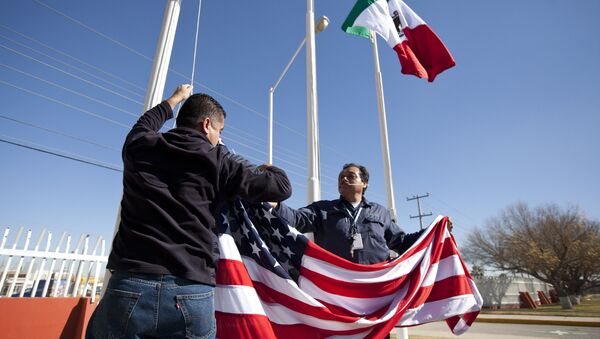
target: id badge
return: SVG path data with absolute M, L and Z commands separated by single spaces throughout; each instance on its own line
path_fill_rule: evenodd
M 363 249 L 363 244 L 362 237 L 360 233 L 356 233 L 353 237 L 352 249 L 353 251 L 356 250 Z

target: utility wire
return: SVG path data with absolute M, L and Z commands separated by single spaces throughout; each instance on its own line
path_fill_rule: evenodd
M 72 21 L 94 33 L 112 42 L 149 61 L 152 62 L 152 58 L 149 57 L 112 38 L 107 35 L 102 33 L 78 20 L 69 16 L 62 12 L 38 0 L 33 0 L 37 3 L 45 7 L 66 18 Z
M 56 151 L 45 149 L 38 145 L 34 146 L 27 145 L 20 141 L 13 141 L 6 139 L 7 137 L 3 135 L 0 135 L 0 142 L 2 142 L 24 148 L 48 154 L 67 159 L 107 169 L 118 172 L 122 172 L 122 169 L 109 164 L 105 164 L 98 161 L 94 159 L 86 159 L 77 155 L 70 154 L 66 153 L 60 153 Z M 8 138 L 15 140 L 19 140 L 9 137 Z
M 145 91 L 145 88 L 129 81 L 123 78 L 112 73 L 106 71 L 96 66 L 86 62 L 69 54 L 65 52 L 48 45 L 38 40 L 13 29 L 7 26 L 0 23 L 0 27 L 10 31 L 24 38 L 40 45 L 57 53 L 67 57 L 93 69 L 99 72 L 107 75 L 122 82 L 131 86 L 143 92 Z
M 68 63 L 31 47 L 0 34 L 0 38 L 1 37 L 17 45 L 39 54 L 58 63 L 65 65 L 78 71 L 91 77 L 113 86 L 121 90 L 137 96 L 143 99 L 143 95 L 139 93 L 141 92 L 136 92 L 114 83 L 114 82 L 107 80 L 99 76 L 93 74 L 81 68 Z
M 98 143 L 85 139 L 61 132 L 37 125 L 23 121 L 7 116 L 0 114 L 0 118 L 14 122 L 31 127 L 55 134 L 75 140 L 92 145 L 106 149 L 118 152 L 119 149 L 109 146 Z
M 33 0 L 37 3 L 72 21 L 85 28 L 118 45 L 140 56 L 149 61 L 153 61 L 151 58 L 122 43 L 95 29 L 85 24 L 79 20 L 75 19 L 39 0 Z M 230 101 L 243 108 L 260 116 L 265 119 L 267 119 L 266 115 L 240 102 L 235 99 L 217 91 L 205 85 L 199 83 L 200 86 Z M 275 121 L 275 124 L 288 130 L 306 139 L 306 135 L 284 124 Z M 169 68 L 170 71 L 186 80 L 188 79 L 188 76 L 176 70 Z M 329 150 L 333 153 L 343 157 L 343 154 L 339 153 L 336 149 L 325 145 L 321 145 Z
M 6 84 L 22 90 L 42 97 L 48 100 L 54 101 L 62 104 L 68 107 L 79 110 L 83 112 L 108 121 L 115 122 L 112 120 L 84 110 L 76 107 L 65 103 L 61 101 L 30 91 L 15 85 L 0 80 L 2 82 Z M 242 142 L 235 140 L 235 138 L 228 138 L 239 145 L 240 145 L 260 153 L 265 154 L 267 153 L 254 147 L 248 145 Z M 25 72 L 18 70 L 6 65 L 0 64 L 1 65 L 6 67 L 36 78 L 67 90 L 67 89 L 63 87 L 29 74 Z M 305 167 L 278 157 L 276 158 L 285 163 L 295 166 L 299 168 L 305 168 Z M 326 175 L 322 175 L 322 179 L 327 179 L 327 182 L 333 182 L 336 180 Z M 301 176 L 301 174 L 288 169 L 287 171 L 294 174 Z M 120 125 L 129 128 L 129 126 L 121 124 L 117 122 Z M 95 99 L 82 95 L 92 100 L 96 100 Z
M 2 66 L 9 69 L 46 83 L 66 91 L 76 95 L 87 99 L 121 112 L 134 117 L 138 117 L 138 115 L 118 107 L 114 106 L 103 101 L 73 90 L 60 85 L 32 74 L 2 63 L 0 63 L 0 66 Z
M 151 58 L 120 42 L 99 31 L 68 15 L 58 10 L 39 0 L 33 0 L 37 3 L 70 20 L 100 36 L 141 57 L 149 61 L 153 61 Z M 200 86 L 216 94 L 237 105 L 266 119 L 266 115 L 238 101 L 203 84 L 200 84 Z M 302 137 L 306 137 L 306 135 L 284 124 L 277 122 L 274 123 Z M 328 149 L 330 152 L 339 156 L 345 156 L 334 148 L 322 144 L 321 147 Z M 173 69 L 168 70 L 178 75 L 184 79 L 188 79 L 186 75 Z
M 63 73 L 76 79 L 86 83 L 104 90 L 110 93 L 137 104 L 142 105 L 142 102 L 137 101 L 105 87 L 97 84 L 88 80 L 66 71 L 55 66 L 49 64 L 30 56 L 13 49 L 2 44 L 0 44 L 0 48 L 1 47 L 8 50 L 14 53 L 39 63 L 55 70 Z
M 130 128 L 130 126 L 111 119 L 103 116 L 69 104 L 62 101 L 58 100 L 24 88 L 2 80 L 0 78 L 0 83 L 7 85 L 20 90 L 40 97 L 53 102 L 63 105 L 67 107 L 81 112 L 95 117 L 97 118 L 128 129 Z

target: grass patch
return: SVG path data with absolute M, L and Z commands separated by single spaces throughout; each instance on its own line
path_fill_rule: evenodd
M 529 315 L 552 316 L 591 317 L 600 317 L 600 295 L 592 295 L 582 298 L 581 305 L 573 305 L 573 308 L 569 310 L 565 310 L 558 304 L 538 306 L 536 309 L 520 309 L 482 310 L 482 314 L 516 314 Z

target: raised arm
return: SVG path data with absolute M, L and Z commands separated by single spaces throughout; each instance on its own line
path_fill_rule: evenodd
M 126 139 L 126 144 L 130 143 L 143 134 L 149 132 L 158 132 L 166 120 L 172 118 L 173 109 L 176 105 L 189 97 L 192 91 L 192 86 L 187 84 L 178 86 L 172 95 L 167 99 L 143 114 L 132 128 Z

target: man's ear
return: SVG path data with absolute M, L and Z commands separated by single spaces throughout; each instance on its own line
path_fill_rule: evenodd
M 206 117 L 208 118 L 203 119 L 200 124 L 200 129 L 202 133 L 206 135 L 209 133 L 209 129 L 211 125 L 211 123 L 210 118 Z

